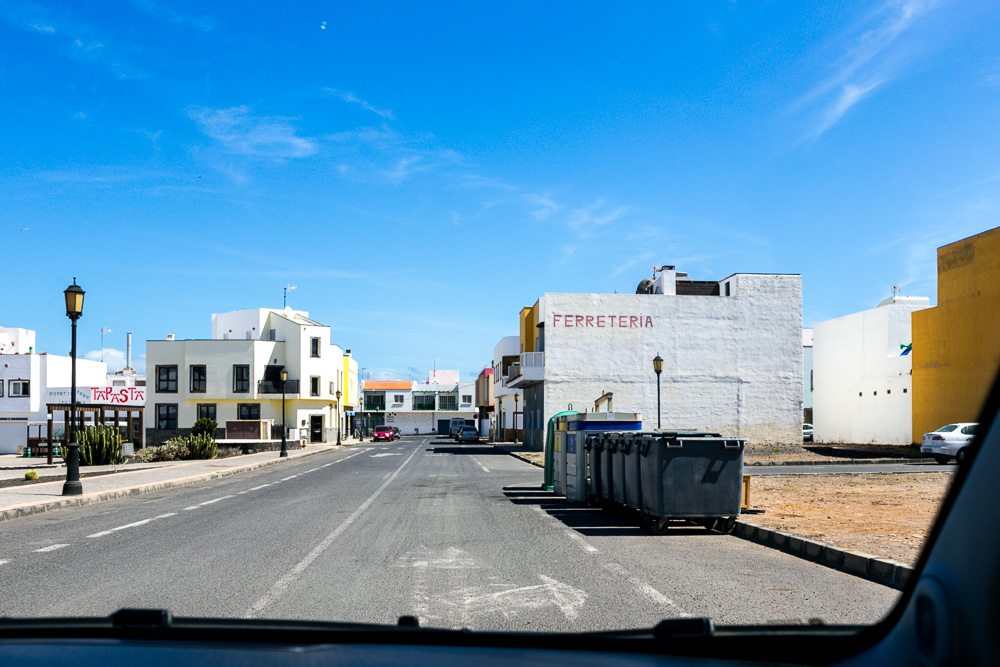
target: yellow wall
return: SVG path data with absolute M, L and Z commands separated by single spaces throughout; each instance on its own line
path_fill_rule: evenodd
M 923 434 L 950 423 L 975 421 L 1000 367 L 1000 226 L 981 234 L 938 248 L 938 306 L 912 313 L 912 397 L 913 441 L 920 443 Z
M 535 340 L 538 335 L 537 325 L 538 323 L 538 302 L 532 307 L 526 307 L 521 310 L 520 315 L 520 352 L 535 352 Z

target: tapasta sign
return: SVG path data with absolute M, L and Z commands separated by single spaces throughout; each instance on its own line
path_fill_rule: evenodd
M 146 387 L 77 387 L 76 394 L 76 400 L 83 404 L 104 404 L 141 406 L 145 404 Z M 46 393 L 46 403 L 70 403 L 71 391 L 69 387 L 63 388 L 50 388 Z
M 653 328 L 653 317 L 648 315 L 589 315 L 567 314 L 552 314 L 552 327 L 577 328 L 601 328 L 620 329 Z

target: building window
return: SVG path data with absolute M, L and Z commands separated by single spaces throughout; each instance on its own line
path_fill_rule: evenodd
M 814 391 L 814 371 L 810 369 L 810 391 Z
M 0 382 L 0 397 L 3 397 L 4 395 L 4 384 L 1 379 Z
M 440 395 L 439 400 L 439 410 L 444 411 L 452 411 L 457 410 L 458 406 L 457 401 L 457 396 L 453 395 Z
M 269 340 L 272 341 L 276 341 L 276 330 L 272 329 L 270 330 L 269 331 Z
M 241 420 L 260 420 L 260 404 L 238 404 L 238 418 Z
M 329 394 L 331 395 L 335 395 L 335 389 L 334 382 L 330 380 L 329 385 Z
M 28 397 L 30 394 L 30 381 L 26 380 L 11 380 L 9 383 L 8 397 Z
M 730 283 L 726 281 L 725 286 L 725 296 L 730 296 Z
M 157 429 L 162 430 L 172 430 L 177 429 L 178 412 L 178 408 L 177 404 L 156 404 L 157 418 Z
M 470 395 L 463 395 L 462 398 L 462 403 L 465 404 L 470 404 L 472 401 L 472 396 Z
M 249 365 L 234 365 L 233 369 L 234 379 L 234 384 L 233 389 L 234 393 L 248 393 L 250 385 L 250 376 Z
M 190 368 L 190 392 L 195 393 L 206 393 L 207 375 L 206 365 L 192 365 Z
M 319 391 L 320 383 L 320 378 L 317 376 L 312 376 L 310 379 L 310 396 L 319 396 L 320 390 Z
M 127 383 L 123 380 L 115 380 L 112 382 L 112 386 L 119 387 L 125 387 Z
M 413 410 L 435 410 L 435 398 L 434 394 L 415 394 L 413 397 Z
M 198 404 L 197 411 L 198 419 L 209 419 L 217 421 L 216 414 L 217 416 L 216 404 Z
M 394 404 L 402 404 L 404 401 L 404 395 L 399 394 L 395 394 L 397 395 L 394 395 Z
M 145 378 L 140 380 L 136 380 L 135 385 L 137 387 L 144 387 L 146 386 L 146 382 Z
M 157 366 L 156 369 L 156 391 L 163 393 L 177 393 L 177 365 L 170 366 Z
M 311 357 L 320 357 L 320 338 L 311 338 L 310 351 Z

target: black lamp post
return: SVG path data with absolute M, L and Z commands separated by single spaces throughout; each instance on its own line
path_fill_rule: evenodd
M 76 332 L 77 320 L 82 316 L 82 312 L 85 292 L 77 285 L 74 278 L 74 283 L 64 291 L 66 313 L 71 321 L 72 338 L 71 351 L 71 401 L 66 463 L 67 463 L 67 477 L 63 488 L 62 495 L 82 495 L 82 486 L 79 476 L 79 445 L 77 441 L 75 424 L 76 420 Z
M 657 403 L 658 429 L 662 428 L 661 419 L 661 414 L 660 405 L 661 401 L 660 386 L 660 376 L 662 372 L 663 364 L 663 359 L 657 354 L 653 361 L 654 371 L 657 377 Z
M 280 372 L 279 378 L 280 377 L 282 392 L 282 426 L 281 449 L 279 457 L 288 457 L 287 444 L 287 431 L 285 419 L 285 387 L 288 374 L 284 367 Z
M 337 441 L 337 445 L 340 446 L 341 444 L 341 436 L 343 425 L 343 418 L 341 412 L 341 405 L 340 401 L 342 393 L 339 389 L 335 394 L 337 401 L 337 413 L 338 427 L 337 434 L 338 436 Z
M 513 415 L 513 419 L 514 441 L 517 442 L 517 425 L 516 423 L 518 411 L 518 406 L 520 395 L 515 393 L 514 397 L 515 403 L 515 410 Z

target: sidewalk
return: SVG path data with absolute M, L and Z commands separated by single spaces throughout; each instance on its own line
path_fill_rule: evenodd
M 80 496 L 61 496 L 64 479 L 54 481 L 0 488 L 0 521 L 68 507 L 79 506 L 189 485 L 219 477 L 230 476 L 244 472 L 358 444 L 354 439 L 344 441 L 341 446 L 326 444 L 310 445 L 303 449 L 289 449 L 287 459 L 279 458 L 277 450 L 249 455 L 219 459 L 142 464 L 134 467 L 127 465 L 119 466 L 119 473 L 88 477 L 86 473 L 110 470 L 112 466 L 81 467 L 81 481 L 84 493 Z M 43 477 L 53 474 L 65 475 L 66 469 L 61 463 L 57 466 L 28 466 L 14 470 L 0 471 L 7 479 L 12 474 L 22 479 L 26 469 L 35 469 Z

